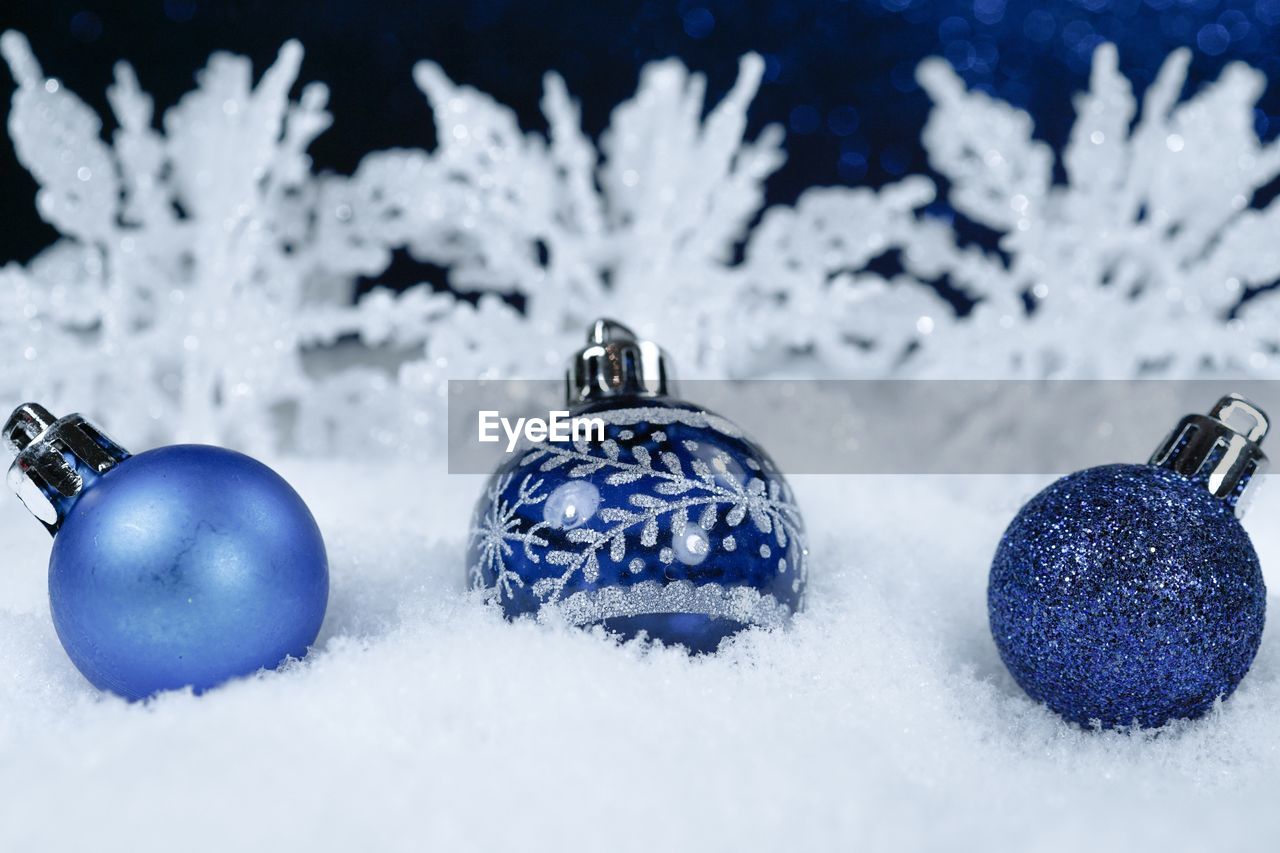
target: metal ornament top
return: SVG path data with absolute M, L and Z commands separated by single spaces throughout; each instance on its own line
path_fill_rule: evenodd
M 25 403 L 14 410 L 2 430 L 3 440 L 15 457 L 8 473 L 8 484 L 32 514 L 52 533 L 56 533 L 71 504 L 85 486 L 86 480 L 101 475 L 129 457 L 129 453 L 109 438 L 95 425 L 79 414 L 73 414 L 57 419 L 44 407 L 35 403 Z
M 1266 472 L 1268 460 L 1260 445 L 1269 428 L 1269 421 L 1265 413 L 1254 404 L 1237 394 L 1229 394 L 1218 401 L 1208 415 L 1190 414 L 1182 419 L 1151 458 L 1150 463 L 1203 482 L 1215 498 L 1226 501 L 1237 517 L 1243 516 L 1256 488 L 1256 475 Z
M 670 393 L 671 379 L 665 353 L 654 342 L 638 340 L 632 330 L 618 322 L 602 318 L 595 322 L 589 332 L 587 346 L 574 355 L 567 371 L 566 384 L 567 400 L 570 405 L 582 404 L 614 396 L 632 396 L 649 397 L 664 396 Z

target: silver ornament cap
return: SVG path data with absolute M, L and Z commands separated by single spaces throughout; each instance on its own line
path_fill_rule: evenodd
M 1207 415 L 1189 414 L 1182 419 L 1150 459 L 1150 464 L 1165 468 L 1190 478 L 1203 480 L 1211 495 L 1226 502 L 1238 518 L 1243 516 L 1256 490 L 1258 475 L 1266 472 L 1269 462 L 1260 445 L 1269 428 L 1269 418 L 1260 408 L 1240 395 L 1232 393 L 1221 398 Z
M 8 472 L 8 484 L 27 508 L 52 534 L 57 532 L 71 504 L 84 487 L 86 478 L 103 474 L 131 455 L 105 435 L 100 428 L 79 414 L 73 414 L 57 419 L 39 403 L 24 403 L 15 409 L 0 432 L 6 445 L 15 456 Z
M 566 398 L 571 406 L 619 396 L 657 397 L 669 395 L 672 383 L 667 357 L 658 345 L 650 341 L 639 340 L 630 328 L 614 320 L 602 318 L 596 321 L 588 331 L 588 344 L 571 358 L 566 379 Z

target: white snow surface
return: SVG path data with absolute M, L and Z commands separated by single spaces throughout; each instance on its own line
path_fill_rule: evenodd
M 0 535 L 9 557 L 0 578 L 0 850 L 360 850 L 1259 850 L 1280 838 L 1280 633 L 1268 630 L 1255 665 L 1236 694 L 1205 718 L 1152 733 L 1099 733 L 1072 727 L 1025 697 L 1003 669 L 986 627 L 985 586 L 990 556 L 1008 519 L 1047 477 L 793 477 L 809 525 L 812 567 L 808 607 L 787 631 L 746 633 L 715 656 L 691 659 L 681 651 L 618 644 L 597 633 L 505 621 L 464 589 L 463 536 L 482 480 L 407 466 L 394 469 L 287 459 L 275 463 L 308 500 L 327 536 L 333 588 L 323 634 L 307 660 L 206 693 L 175 692 L 135 705 L 93 690 L 63 655 L 50 621 L 44 581 L 49 539 L 14 499 L 0 500 Z M 1246 519 L 1273 587 L 1280 589 L 1280 530 L 1266 522 L 1280 510 L 1280 490 L 1264 491 Z

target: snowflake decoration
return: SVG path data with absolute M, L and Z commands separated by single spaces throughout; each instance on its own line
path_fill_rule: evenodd
M 514 360 L 509 343 L 469 350 L 473 366 L 543 376 L 554 372 L 580 329 L 595 315 L 612 313 L 667 344 L 690 375 L 1105 377 L 1265 372 L 1275 346 L 1269 328 L 1272 298 L 1241 299 L 1280 276 L 1280 261 L 1261 238 L 1273 213 L 1248 209 L 1248 198 L 1276 174 L 1275 145 L 1262 146 L 1252 128 L 1252 109 L 1264 83 L 1260 73 L 1237 64 L 1199 95 L 1179 104 L 1188 55 L 1171 55 L 1131 129 L 1137 105 L 1109 44 L 1095 54 L 1093 79 L 1063 161 L 1069 181 L 1055 185 L 1053 151 L 1033 139 L 1031 117 L 965 86 L 941 60 L 923 63 L 920 80 L 937 103 L 923 137 L 934 165 L 952 184 L 950 200 L 960 214 L 1000 234 L 998 253 L 959 245 L 949 222 L 922 212 L 936 197 L 931 180 L 917 175 L 881 189 L 819 188 L 804 193 L 796 205 L 771 208 L 751 230 L 765 181 L 782 156 L 772 127 L 752 144 L 742 139 L 746 105 L 759 83 L 760 63 L 748 55 L 734 90 L 699 123 L 703 80 L 668 62 L 649 67 L 636 99 L 619 106 L 597 152 L 583 135 L 560 78 L 549 75 L 544 102 L 550 135 L 522 134 L 512 113 L 476 91 L 452 84 L 435 65 L 421 63 L 415 76 L 434 107 L 440 144 L 436 151 L 371 154 L 352 183 L 363 201 L 353 202 L 394 247 L 450 268 L 453 287 L 520 294 L 532 340 Z M 971 315 L 958 318 L 932 285 L 944 278 L 978 303 Z M 872 268 L 875 259 L 897 252 L 903 271 L 888 279 Z M 689 217 L 667 205 L 676 190 Z M 734 263 L 731 249 L 741 241 L 745 258 Z
M 1261 144 L 1254 130 L 1252 109 L 1266 82 L 1262 74 L 1239 63 L 1228 66 L 1221 79 L 1179 104 L 1190 55 L 1185 49 L 1171 55 L 1146 93 L 1140 113 L 1128 81 L 1119 73 L 1115 47 L 1104 43 L 1095 52 L 1090 90 L 1077 99 L 1077 120 L 1062 158 L 1067 182 L 1054 184 L 1052 151 L 1032 138 L 1030 117 L 979 92 L 966 92 L 951 68 L 934 59 L 920 66 L 920 82 L 938 104 L 923 135 L 932 163 L 952 183 L 951 201 L 962 215 L 999 233 L 1003 259 L 959 252 L 945 240 L 907 240 L 907 267 L 926 279 L 943 274 L 981 299 L 972 319 L 949 323 L 923 349 L 914 371 L 937 376 L 1120 378 L 1147 375 L 1187 376 L 1267 371 L 1275 339 L 1272 324 L 1234 320 L 1271 316 L 1276 300 L 1266 295 L 1241 303 L 1248 291 L 1280 279 L 1280 255 L 1267 235 L 1276 228 L 1280 207 L 1250 209 L 1252 195 L 1280 173 L 1280 146 Z
M 459 292 L 517 293 L 524 299 L 523 327 L 535 340 L 515 357 L 524 371 L 559 372 L 566 354 L 588 324 L 602 314 L 626 316 L 641 335 L 661 335 L 690 368 L 705 363 L 698 343 L 706 327 L 721 323 L 732 302 L 731 260 L 735 245 L 762 204 L 764 179 L 782 163 L 781 128 L 769 126 L 754 143 L 743 140 L 747 109 L 763 73 L 763 60 L 753 55 L 742 60 L 740 76 L 729 94 L 702 119 L 705 80 L 672 60 L 646 67 L 637 96 L 617 108 L 597 150 L 581 129 L 578 111 L 559 76 L 547 75 L 542 103 L 550 134 L 522 133 L 513 112 L 473 89 L 453 84 L 434 63 L 420 62 L 413 75 L 432 106 L 439 141 L 436 150 L 380 152 L 367 156 L 346 189 L 357 226 L 371 244 L 381 240 L 385 252 L 404 246 L 415 257 L 450 269 L 450 285 Z M 485 365 L 470 364 L 464 352 L 460 366 L 483 369 L 509 361 L 510 342 L 502 338 L 497 350 L 490 331 Z M 488 310 L 515 312 L 494 299 Z
M 548 541 L 538 534 L 547 526 L 546 522 L 539 522 L 521 530 L 520 509 L 545 502 L 547 495 L 539 493 L 543 482 L 526 475 L 521 481 L 514 500 L 508 500 L 504 495 L 511 484 L 515 474 L 508 474 L 496 479 L 485 491 L 490 508 L 483 515 L 478 526 L 471 531 L 476 546 L 478 562 L 470 569 L 472 586 L 480 586 L 483 571 L 490 571 L 495 578 L 495 584 L 487 591 L 493 596 L 512 596 L 512 586 L 525 586 L 518 573 L 509 570 L 507 560 L 513 553 L 512 543 L 518 543 L 527 559 L 534 563 L 541 561 L 535 549 L 547 547 Z
M 0 389 L 12 401 L 34 396 L 61 410 L 84 410 L 139 445 L 185 437 L 254 448 L 284 445 L 307 453 L 379 447 L 421 455 L 441 426 L 447 378 L 555 376 L 590 320 L 610 314 L 669 348 L 683 376 L 1122 377 L 1271 374 L 1280 302 L 1265 288 L 1280 278 L 1280 251 L 1271 239 L 1280 207 L 1251 207 L 1254 194 L 1280 172 L 1280 149 L 1256 138 L 1251 109 L 1265 83 L 1261 73 L 1238 64 L 1188 100 L 1180 100 L 1188 55 L 1173 53 L 1139 107 L 1109 45 L 1100 46 L 1061 165 L 1067 181 L 1054 182 L 1054 152 L 1033 138 L 1031 117 L 963 84 L 945 64 L 931 59 L 918 72 L 935 105 L 922 139 L 958 214 L 996 234 L 998 251 L 961 245 L 950 222 L 926 212 L 937 191 L 928 176 L 912 176 L 885 188 L 811 188 L 793 205 L 762 210 L 765 182 L 785 159 L 778 126 L 747 139 L 745 118 L 764 71 L 759 56 L 744 56 L 737 81 L 721 101 L 704 110 L 705 80 L 672 60 L 647 66 L 635 96 L 618 106 L 599 141 L 587 137 L 563 80 L 547 75 L 542 105 L 549 132 L 524 132 L 510 110 L 423 61 L 413 71 L 436 119 L 437 147 L 370 153 L 352 176 L 315 175 L 305 149 L 329 124 L 324 86 L 309 83 L 293 98 L 303 50 L 290 41 L 255 86 L 245 58 L 215 53 L 190 92 L 157 121 L 152 103 L 123 62 L 109 95 L 116 130 L 104 140 L 102 120 L 38 66 L 23 36 L 9 31 L 0 46 L 17 83 L 9 127 L 19 158 L 38 180 L 37 210 L 63 236 L 32 262 L 0 267 Z M 423 286 L 355 298 L 360 277 L 376 278 L 397 250 L 447 270 L 450 293 Z M 944 280 L 975 299 L 975 310 L 959 318 L 934 286 Z M 883 257 L 897 257 L 900 270 L 886 278 Z
M 120 63 L 108 94 L 116 127 L 110 143 L 102 138 L 102 121 L 56 79 L 45 77 L 23 36 L 10 31 L 0 38 L 0 48 L 18 84 L 8 125 L 20 159 L 40 184 L 36 207 L 64 236 L 26 268 L 11 263 L 0 270 L 0 297 L 8 301 L 0 326 L 0 345 L 13 368 L 0 373 L 0 387 L 8 400 L 37 397 L 62 410 L 94 412 L 138 445 L 181 437 L 256 447 L 274 443 L 290 413 L 300 408 L 315 416 L 320 399 L 331 401 L 325 418 L 306 423 L 313 434 L 325 431 L 349 400 L 351 375 L 313 379 L 304 364 L 308 349 L 354 333 L 377 345 L 392 313 L 402 329 L 449 310 L 419 293 L 405 294 L 392 312 L 375 298 L 352 307 L 356 274 L 381 271 L 350 246 L 340 209 L 327 201 L 337 180 L 312 176 L 305 148 L 329 123 L 324 86 L 307 84 L 296 101 L 289 97 L 303 55 L 300 45 L 289 41 L 255 87 L 247 59 L 216 53 L 197 77 L 197 88 L 164 114 L 157 130 L 152 107 L 129 64 Z

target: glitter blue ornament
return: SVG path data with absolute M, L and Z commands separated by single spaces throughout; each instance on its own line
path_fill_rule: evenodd
M 600 320 L 571 364 L 568 380 L 570 415 L 603 420 L 604 435 L 528 445 L 497 469 L 476 508 L 468 554 L 470 581 L 511 617 L 556 618 L 578 626 L 599 625 L 624 639 L 640 635 L 698 653 L 715 651 L 722 640 L 750 626 L 781 626 L 801 605 L 806 573 L 803 523 L 789 486 L 767 455 L 728 420 L 669 396 L 667 363 L 661 350 L 614 321 Z
M 1190 415 L 1182 420 L 1147 465 L 1109 465 L 1081 471 L 1058 480 L 1027 503 L 1006 530 L 991 568 L 988 597 L 991 630 L 1003 661 L 1023 690 L 1067 719 L 1083 725 L 1158 727 L 1171 720 L 1198 717 L 1233 692 L 1248 670 L 1258 648 L 1264 624 L 1266 591 L 1257 555 L 1238 518 L 1266 461 L 1259 445 L 1269 426 L 1265 414 L 1245 399 L 1232 395 L 1222 398 L 1208 416 Z
M 54 537 L 49 569 L 50 604 L 57 634 L 71 660 L 93 685 L 134 700 L 168 689 L 192 686 L 196 692 L 305 654 L 318 633 L 328 601 L 327 556 L 319 529 L 303 501 L 277 473 L 247 456 L 217 447 L 186 445 L 164 447 L 132 456 L 79 414 L 55 420 L 42 406 L 28 403 L 16 409 L 2 431 L 16 457 L 9 474 L 11 487 Z

